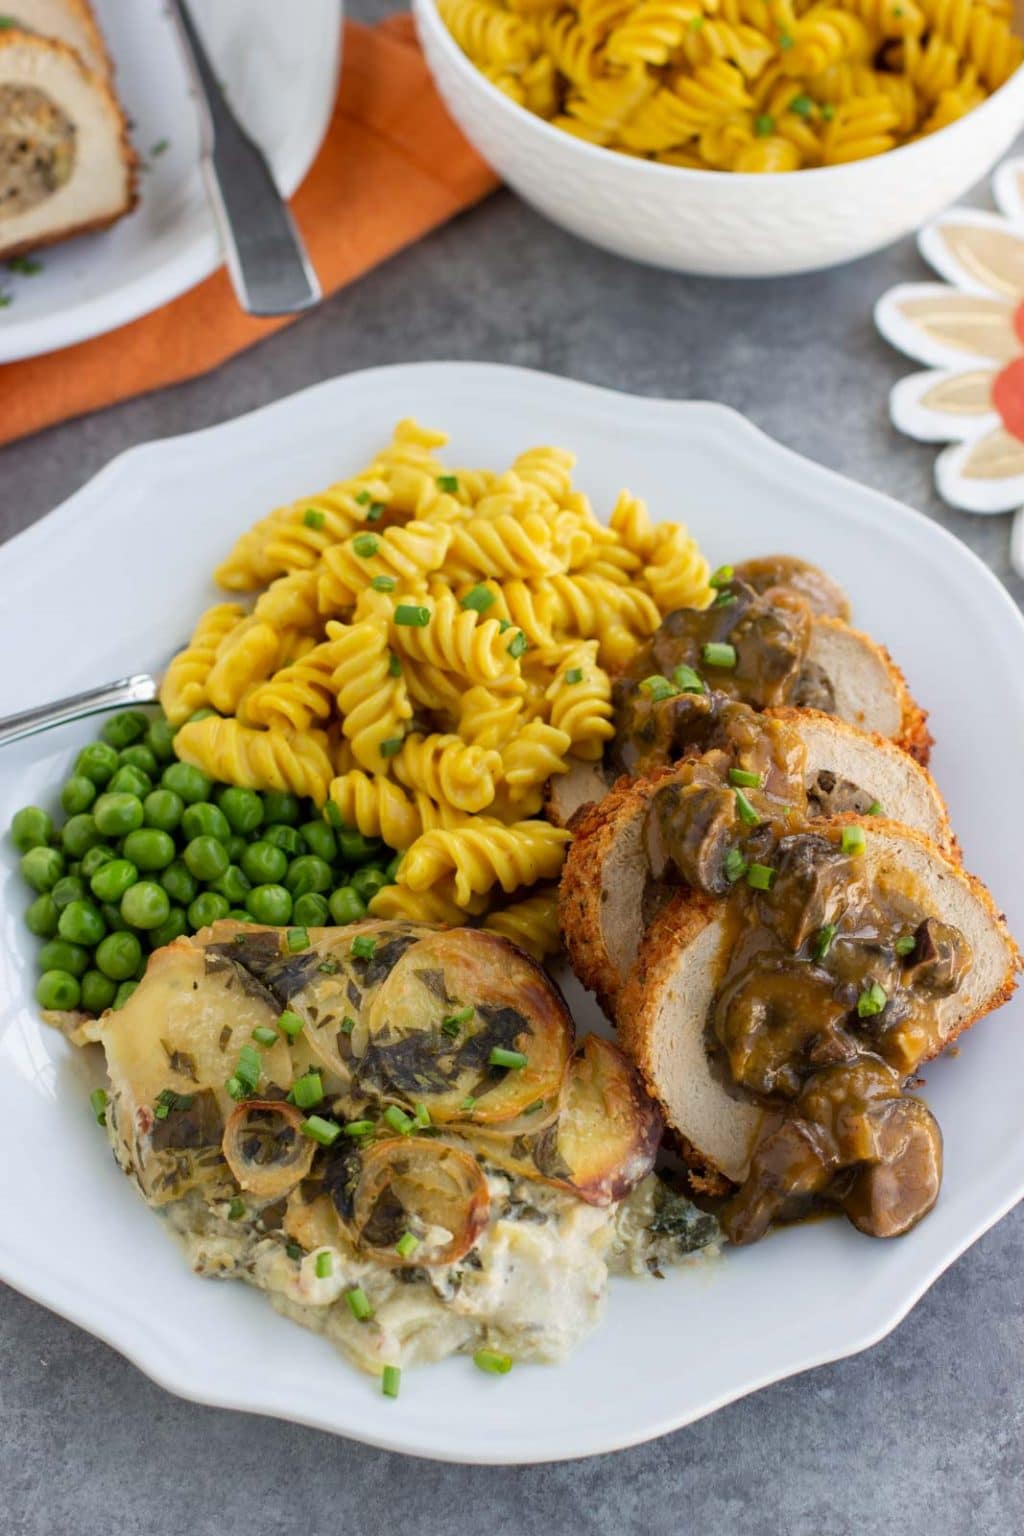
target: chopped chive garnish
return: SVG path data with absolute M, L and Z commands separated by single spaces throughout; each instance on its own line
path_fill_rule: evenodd
M 420 1246 L 419 1239 L 412 1233 L 406 1230 L 395 1245 L 395 1250 L 401 1258 L 408 1258 Z
M 734 567 L 730 565 L 722 565 L 713 572 L 709 579 L 709 586 L 716 589 L 725 586 L 733 580 L 734 576 Z
M 460 599 L 460 606 L 464 609 L 473 610 L 481 614 L 487 610 L 496 600 L 496 594 L 481 583 L 475 586 Z
M 755 862 L 750 864 L 747 873 L 747 882 L 753 888 L 758 890 L 767 891 L 771 889 L 776 877 L 776 870 L 768 866 Z
M 153 144 L 149 152 L 151 156 L 158 157 L 166 152 L 170 145 L 170 140 L 166 138 L 162 138 Z
M 414 1107 L 414 1118 L 416 1126 L 422 1129 L 430 1128 L 431 1124 L 431 1119 L 429 1111 L 425 1103 L 419 1102 Z
M 360 505 L 366 505 L 372 500 L 370 490 L 364 489 L 356 494 L 355 499 L 356 503 Z
M 730 784 L 734 786 L 745 787 L 760 787 L 762 783 L 762 776 L 752 771 L 735 768 L 730 768 L 728 776 Z
M 857 1013 L 860 1018 L 866 1018 L 876 1016 L 884 1010 L 888 1001 L 887 994 L 877 981 L 872 981 L 869 987 L 862 991 L 857 1002 Z
M 788 50 L 794 46 L 794 40 L 791 34 L 787 31 L 781 31 L 778 37 L 778 46 L 783 50 Z
M 316 1254 L 315 1265 L 315 1272 L 316 1278 L 321 1279 L 329 1278 L 333 1273 L 333 1254 L 329 1251 L 324 1251 Z
M 287 1257 L 294 1261 L 301 1261 L 303 1254 L 303 1250 L 299 1244 L 292 1242 L 288 1242 L 285 1247 Z
M 825 102 L 821 108 L 821 116 L 824 121 L 828 122 L 832 121 L 835 115 L 835 108 L 834 104 L 830 102 Z
M 482 1347 L 473 1354 L 473 1361 L 477 1368 L 486 1373 L 500 1375 L 506 1374 L 512 1369 L 513 1359 L 509 1355 L 491 1348 Z
M 395 609 L 393 618 L 395 625 L 409 627 L 425 627 L 429 624 L 431 615 L 430 610 L 424 606 L 404 604 L 399 604 Z
M 255 1090 L 259 1082 L 262 1069 L 262 1061 L 259 1053 L 254 1046 L 247 1044 L 241 1048 L 238 1061 L 233 1076 L 229 1081 L 228 1090 L 232 1097 L 242 1098 Z M 240 1084 L 244 1092 L 233 1094 L 230 1086 L 232 1082 Z
M 404 1136 L 411 1134 L 415 1127 L 412 1119 L 397 1105 L 391 1105 L 383 1112 L 382 1120 L 396 1133 Z
M 279 1038 L 276 1030 L 269 1027 L 259 1026 L 252 1031 L 252 1036 L 259 1044 L 268 1045 L 276 1044 Z
M 366 512 L 365 519 L 366 523 L 375 523 L 380 520 L 386 508 L 383 503 L 377 502 L 370 506 Z
M 912 935 L 903 935 L 896 940 L 894 947 L 897 954 L 901 956 L 905 956 L 911 953 L 916 947 L 916 938 Z
M 379 540 L 374 534 L 359 534 L 352 539 L 352 551 L 361 558 L 371 558 L 376 554 L 379 547 Z
M 866 846 L 866 839 L 864 831 L 861 827 L 855 825 L 843 827 L 841 837 L 841 851 L 848 855 L 858 855 L 864 853 Z
M 400 736 L 386 739 L 380 743 L 379 749 L 382 757 L 386 759 L 397 756 L 402 749 L 404 738 Z
M 505 618 L 501 618 L 498 620 L 499 628 L 499 633 L 504 633 L 512 627 L 511 621 Z
M 249 1090 L 245 1086 L 238 1077 L 233 1075 L 225 1083 L 225 1090 L 233 1100 L 238 1101 L 244 1100 L 248 1095 Z
M 476 1098 L 472 1096 L 469 1096 L 462 1101 L 459 1107 L 461 1111 L 471 1111 L 475 1108 L 476 1102 Z
M 393 652 L 389 652 L 387 667 L 388 675 L 392 677 L 398 677 L 402 675 L 402 669 L 400 660 Z
M 769 114 L 759 114 L 755 119 L 754 127 L 756 136 L 763 137 L 771 136 L 774 132 L 775 127 L 774 118 Z
M 394 590 L 397 584 L 397 578 L 385 575 L 377 575 L 370 581 L 371 589 L 378 592 L 390 593 Z
M 539 1099 L 534 1101 L 521 1112 L 525 1115 L 529 1115 L 535 1113 L 544 1107 L 544 1099 Z
M 296 1079 L 292 1086 L 292 1092 L 295 1104 L 300 1108 L 305 1109 L 313 1108 L 323 1101 L 324 1095 L 322 1079 L 318 1071 L 310 1071 Z
M 519 659 L 525 654 L 529 647 L 526 636 L 522 630 L 519 629 L 507 646 L 507 654 L 513 659 Z
M 324 1146 L 332 1146 L 341 1133 L 341 1126 L 314 1114 L 304 1120 L 301 1128 L 304 1135 Z
M 106 1125 L 106 1109 L 108 1098 L 106 1091 L 102 1088 L 96 1088 L 89 1096 L 90 1106 L 98 1125 Z
M 640 682 L 638 686 L 640 690 L 647 694 L 655 703 L 676 695 L 679 689 L 665 677 L 660 675 L 652 675 Z
M 471 1021 L 474 1015 L 475 1010 L 472 1005 L 468 1005 L 447 1016 L 443 1020 L 441 1027 L 442 1032 L 452 1038 L 458 1035 L 461 1026 Z
M 488 1065 L 502 1067 L 511 1070 L 520 1070 L 528 1066 L 528 1058 L 524 1053 L 500 1047 L 493 1047 L 490 1052 L 488 1058 Z
M 373 1121 L 365 1119 L 348 1122 L 343 1128 L 343 1132 L 346 1136 L 359 1137 L 370 1135 L 375 1131 L 375 1125 Z
M 366 935 L 359 935 L 352 940 L 350 953 L 353 958 L 371 960 L 375 954 L 376 946 L 376 941 L 373 937 Z
M 330 975 L 337 974 L 340 968 L 339 964 L 336 960 L 328 958 L 317 965 L 317 969 L 319 973 Z
M 722 590 L 716 594 L 711 606 L 717 609 L 732 605 L 737 602 L 737 598 L 736 594 L 727 590 Z
M 880 801 L 874 800 L 867 810 L 867 814 L 874 816 L 884 816 L 884 809 Z
M 706 665 L 725 670 L 733 670 L 737 663 L 737 655 L 735 647 L 731 644 L 723 642 L 708 642 L 702 646 L 701 659 Z
M 350 1016 L 345 1016 L 342 1021 L 341 1026 L 341 1032 L 346 1035 L 351 1035 L 355 1027 L 355 1020 Z
M 444 474 L 437 477 L 437 485 L 441 490 L 450 494 L 458 493 L 459 483 L 457 476 L 449 474 Z
M 707 691 L 706 685 L 698 673 L 691 666 L 684 664 L 680 664 L 673 669 L 672 680 L 678 689 L 685 693 L 703 694 Z
M 237 1221 L 243 1218 L 246 1213 L 246 1209 L 244 1201 L 240 1196 L 236 1196 L 230 1202 L 227 1215 L 229 1220 L 233 1221 Z
M 296 1037 L 303 1030 L 304 1022 L 300 1016 L 290 1010 L 285 1010 L 279 1017 L 277 1023 L 279 1031 L 290 1038 Z M 325 966 L 321 965 L 318 969 L 323 970 Z
M 314 508 L 307 508 L 303 515 L 303 522 L 305 526 L 311 529 L 318 530 L 322 528 L 325 522 L 325 513 Z
M 813 114 L 814 104 L 811 98 L 806 93 L 800 93 L 792 99 L 789 105 L 789 110 L 807 120 Z
M 739 848 L 733 847 L 728 851 L 723 862 L 723 870 L 730 883 L 734 883 L 747 872 L 748 866 Z
M 833 924 L 826 924 L 816 933 L 812 947 L 812 952 L 815 959 L 820 961 L 824 959 L 828 953 L 837 932 L 837 927 Z
M 287 949 L 293 953 L 302 951 L 308 948 L 310 944 L 308 932 L 305 927 L 296 927 L 288 930 L 286 938 Z
M 389 1365 L 383 1368 L 381 1379 L 381 1386 L 382 1394 L 393 1399 L 399 1396 L 401 1377 L 400 1367 Z
M 583 672 L 581 668 L 572 668 L 567 671 L 564 676 L 564 682 L 569 685 L 575 685 L 581 683 L 583 679 Z
M 749 826 L 755 826 L 759 824 L 760 818 L 758 813 L 742 789 L 735 787 L 734 791 L 735 803 L 738 816 L 743 823 Z
M 43 271 L 43 263 L 27 256 L 19 256 L 10 259 L 7 264 L 10 272 L 25 276 L 34 276 Z M 160 153 L 159 148 L 155 146 L 151 153 Z M 166 140 L 163 145 L 166 147 Z
M 345 1292 L 345 1299 L 351 1313 L 357 1321 L 369 1321 L 373 1316 L 373 1310 L 365 1291 L 360 1287 L 356 1286 Z

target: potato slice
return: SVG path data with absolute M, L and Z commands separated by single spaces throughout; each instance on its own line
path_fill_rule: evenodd
M 442 1141 L 404 1137 L 376 1142 L 367 1149 L 350 1148 L 331 1160 L 324 1177 L 342 1222 L 360 1251 L 387 1267 L 450 1264 L 469 1251 L 486 1225 L 489 1213 L 489 1195 L 486 1180 L 475 1157 L 468 1150 Z
M 315 1150 L 314 1142 L 302 1135 L 302 1113 L 294 1106 L 283 1101 L 251 1100 L 239 1103 L 228 1118 L 222 1144 L 225 1159 L 240 1188 L 260 1199 L 280 1198 L 288 1194 L 310 1171 Z

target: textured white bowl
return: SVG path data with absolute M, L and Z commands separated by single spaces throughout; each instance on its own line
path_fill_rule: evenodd
M 858 257 L 900 238 L 948 204 L 985 174 L 1024 126 L 1024 67 L 973 112 L 937 133 L 883 155 L 847 165 L 769 176 L 693 170 L 638 160 L 596 147 L 557 129 L 510 101 L 470 63 L 448 32 L 432 0 L 412 0 L 418 31 L 430 67 L 447 106 L 469 140 L 510 186 L 543 214 L 582 238 L 628 258 L 679 271 L 720 276 L 772 276 L 820 269 Z

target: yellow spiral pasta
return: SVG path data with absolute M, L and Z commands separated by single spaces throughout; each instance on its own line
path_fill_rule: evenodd
M 539 963 L 559 951 L 561 944 L 561 933 L 558 915 L 558 886 L 549 884 L 522 900 L 492 912 L 483 921 L 482 926 L 490 931 L 500 934 L 528 952 Z
M 246 698 L 245 709 L 247 722 L 260 726 L 307 729 L 314 723 L 328 720 L 333 712 L 335 701 L 333 675 L 342 658 L 342 647 L 337 640 L 328 640 L 312 648 L 299 660 L 277 672 L 271 680 L 255 688 Z
M 661 615 L 686 606 L 704 607 L 714 596 L 708 582 L 710 573 L 708 564 L 683 524 L 665 525 L 658 533 L 650 563 L 644 568 L 645 582 Z
M 396 624 L 393 619 L 390 633 L 392 648 L 400 655 L 458 675 L 475 684 L 515 686 L 520 675 L 516 658 L 509 654 L 510 636 L 502 629 L 499 619 L 461 605 L 449 589 L 431 597 L 428 605 L 430 620 L 424 625 Z
M 364 531 L 326 550 L 321 561 L 318 592 L 320 608 L 324 614 L 338 613 L 354 605 L 362 592 L 376 584 L 402 583 L 415 585 L 443 564 L 452 538 L 452 530 L 447 524 L 412 521 L 403 526 L 389 527 L 380 534 Z
M 526 820 L 507 825 L 492 818 L 478 815 L 466 826 L 452 830 L 438 830 L 425 833 L 407 851 L 398 870 L 398 883 L 413 891 L 424 891 L 452 874 L 454 878 L 455 899 L 460 907 L 466 907 L 474 896 L 485 894 L 498 884 L 507 894 L 521 887 L 557 877 L 571 834 L 546 822 Z
M 369 911 L 373 917 L 390 920 L 401 920 L 457 926 L 464 924 L 468 915 L 477 915 L 486 909 L 486 901 L 473 897 L 464 906 L 456 902 L 453 881 L 449 878 L 423 891 L 412 891 L 407 887 L 396 884 L 383 887 L 369 902 Z
M 457 723 L 459 736 L 469 744 L 491 749 L 499 748 L 509 741 L 518 728 L 523 711 L 522 697 L 517 694 L 499 693 L 481 685 L 465 690 L 459 701 Z
M 587 641 L 568 647 L 555 677 L 546 690 L 545 697 L 549 705 L 551 726 L 568 735 L 570 755 L 589 761 L 598 761 L 602 757 L 605 744 L 614 734 L 610 676 L 597 664 L 597 641 Z
M 467 812 L 477 812 L 486 808 L 494 799 L 497 779 L 502 773 L 502 757 L 496 751 L 477 745 L 466 745 L 458 735 L 446 733 L 421 734 L 413 733 L 406 737 L 400 753 L 394 758 L 393 771 L 396 779 L 407 788 L 421 791 L 435 800 Z
M 554 776 L 569 771 L 566 759 L 572 744 L 569 732 L 538 718 L 529 721 L 502 750 L 500 759 L 503 766 L 503 776 L 511 804 L 519 802 Z
M 324 732 L 264 731 L 247 727 L 235 720 L 210 716 L 184 724 L 175 737 L 175 752 L 179 759 L 198 768 L 216 780 L 257 790 L 274 790 L 311 798 L 318 805 L 324 804 L 334 775 Z
M 206 690 L 209 703 L 222 714 L 231 714 L 235 712 L 248 691 L 270 676 L 281 658 L 282 636 L 276 629 L 252 616 L 244 620 L 227 634 L 219 647 L 207 680 Z
M 448 804 L 434 802 L 423 792 L 409 792 L 384 775 L 368 775 L 357 769 L 352 769 L 334 778 L 329 787 L 329 798 L 337 808 L 345 824 L 358 830 L 364 837 L 380 839 L 395 850 L 405 849 L 424 832 L 438 827 L 447 828 L 461 824 L 467 818 Z
M 187 647 L 175 656 L 165 674 L 160 691 L 160 703 L 170 723 L 176 726 L 182 724 L 193 713 L 208 703 L 207 683 L 221 643 L 243 618 L 244 611 L 238 604 L 224 603 L 210 608 L 199 619 Z
M 460 582 L 482 578 L 525 574 L 537 576 L 559 569 L 562 563 L 552 549 L 552 531 L 546 519 L 538 511 L 519 515 L 507 514 L 489 518 L 474 518 L 452 528 L 451 546 L 446 566 L 453 579 Z
M 441 11 L 463 52 L 514 102 L 576 137 L 620 153 L 682 167 L 753 174 L 779 173 L 869 157 L 955 122 L 1008 79 L 1024 60 L 1024 45 L 1012 30 L 1012 0 L 441 0 Z
M 382 772 L 401 749 L 405 723 L 413 713 L 401 672 L 391 668 L 387 626 L 381 619 L 369 618 L 350 625 L 329 623 L 327 632 L 335 646 L 336 663 L 331 682 L 342 718 L 342 727 L 359 765 L 372 772 Z

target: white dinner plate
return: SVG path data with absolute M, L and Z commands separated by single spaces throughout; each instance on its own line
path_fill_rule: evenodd
M 91 1065 L 37 1019 L 31 999 L 35 943 L 21 920 L 27 900 L 9 845 L 1 861 L 0 1058 L 0 1277 L 107 1340 L 168 1389 L 198 1401 L 281 1416 L 397 1450 L 456 1461 L 521 1463 L 608 1451 L 663 1434 L 769 1382 L 870 1346 L 894 1327 L 937 1276 L 1024 1194 L 1019 1085 L 1024 1078 L 1024 1007 L 1020 998 L 965 1037 L 958 1057 L 929 1066 L 926 1092 L 945 1133 L 946 1181 L 935 1211 L 909 1236 L 884 1244 L 837 1220 L 783 1231 L 754 1247 L 653 1280 L 613 1280 L 605 1321 L 562 1368 L 521 1365 L 503 1379 L 482 1376 L 463 1356 L 405 1374 L 399 1401 L 386 1399 L 323 1341 L 275 1315 L 266 1298 L 242 1286 L 194 1278 L 172 1240 L 116 1168 L 86 1103 Z M 158 668 L 213 594 L 208 574 L 239 532 L 269 508 L 356 470 L 387 440 L 394 420 L 409 414 L 451 432 L 451 462 L 501 467 L 528 444 L 563 443 L 579 454 L 579 482 L 606 514 L 620 486 L 646 496 L 656 516 L 686 519 L 714 563 L 782 550 L 820 562 L 849 588 L 857 621 L 893 650 L 916 697 L 932 710 L 936 776 L 947 795 L 967 866 L 988 881 L 1018 934 L 1024 932 L 1024 848 L 1015 787 L 1024 752 L 1024 625 L 1006 593 L 970 551 L 925 517 L 785 450 L 728 408 L 636 398 L 510 367 L 437 363 L 383 368 L 332 380 L 235 421 L 126 452 L 54 513 L 0 549 L 2 713 L 137 669 Z M 86 724 L 9 748 L 0 785 L 0 818 L 31 801 L 53 804 L 77 748 L 95 732 Z M 597 1011 L 578 991 L 570 999 L 583 1026 Z
M 40 250 L 41 273 L 31 276 L 8 273 L 0 263 L 0 289 L 12 301 L 0 311 L 0 364 L 69 346 L 120 326 L 170 301 L 208 276 L 224 259 L 200 174 L 198 121 L 170 18 L 160 0 L 92 0 L 116 69 L 116 87 L 132 125 L 131 138 L 143 162 L 138 208 L 111 228 Z M 336 89 L 341 34 L 341 0 L 304 0 L 286 7 L 259 0 L 204 0 L 191 8 L 232 106 L 268 157 L 279 189 L 290 197 L 310 168 L 330 120 Z

